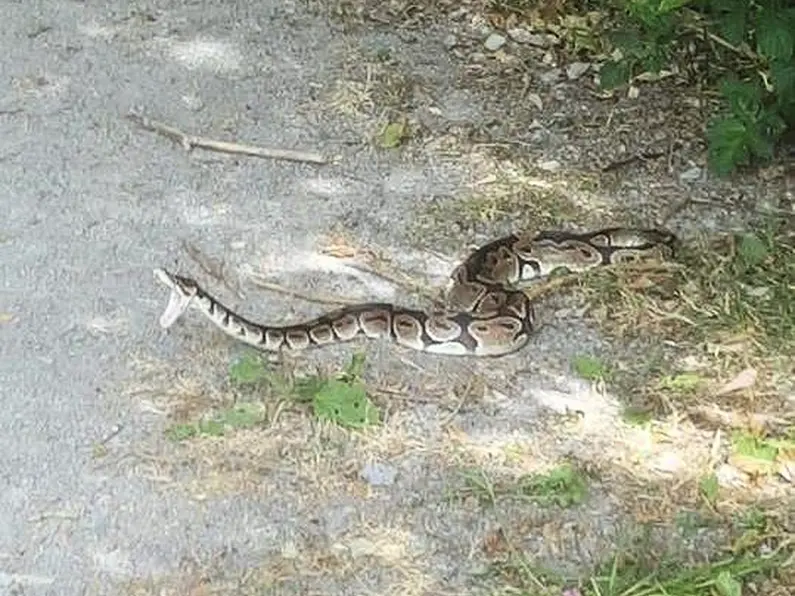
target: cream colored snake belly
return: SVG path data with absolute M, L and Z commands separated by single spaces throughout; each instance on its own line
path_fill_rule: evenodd
M 195 281 L 160 268 L 154 270 L 156 278 L 171 290 L 169 302 L 160 320 L 161 327 L 168 328 L 190 307 L 196 308 L 225 333 L 245 343 L 265 351 L 296 350 L 354 340 L 359 337 L 388 338 L 400 345 L 427 352 L 452 355 L 499 356 L 515 352 L 526 345 L 535 327 L 535 309 L 522 289 L 560 270 L 576 273 L 601 266 L 629 262 L 661 261 L 673 256 L 676 237 L 667 231 L 615 227 L 584 233 L 546 231 L 531 237 L 511 235 L 492 241 L 473 252 L 454 270 L 444 308 L 425 312 L 388 303 L 364 303 L 341 308 L 307 321 L 284 326 L 265 325 L 253 322 L 236 313 L 211 296 Z

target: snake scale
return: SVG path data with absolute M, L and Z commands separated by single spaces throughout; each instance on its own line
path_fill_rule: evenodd
M 427 352 L 449 355 L 500 356 L 520 350 L 526 345 L 535 328 L 536 319 L 533 306 L 523 289 L 561 270 L 575 274 L 600 266 L 631 262 L 661 261 L 673 256 L 676 238 L 672 233 L 658 229 L 615 227 L 591 232 L 543 231 L 534 236 L 512 234 L 495 240 L 475 250 L 453 272 L 443 308 L 422 311 L 387 303 L 365 303 L 343 307 L 307 321 L 283 326 L 274 326 L 255 323 L 234 312 L 209 294 L 193 279 L 171 273 L 162 268 L 154 269 L 155 277 L 171 290 L 168 304 L 160 320 L 162 328 L 169 328 L 190 307 L 196 308 L 225 333 L 243 342 L 265 351 L 296 350 L 348 341 L 361 337 L 390 339 L 402 346 Z

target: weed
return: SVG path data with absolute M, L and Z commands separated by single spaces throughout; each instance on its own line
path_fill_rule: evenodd
M 483 505 L 495 506 L 499 497 L 503 496 L 532 501 L 542 506 L 557 506 L 565 509 L 578 505 L 584 501 L 588 493 L 586 481 L 582 473 L 566 462 L 546 473 L 524 475 L 511 482 L 496 483 L 482 470 L 468 470 L 461 473 L 465 486 L 457 493 L 459 497 L 473 496 Z
M 177 442 L 201 436 L 222 436 L 230 429 L 244 429 L 256 427 L 265 421 L 265 416 L 263 408 L 257 404 L 247 403 L 242 403 L 233 407 L 221 410 L 211 417 L 194 422 L 173 424 L 166 431 L 166 436 L 171 440 Z
M 679 42 L 701 42 L 717 60 L 715 66 L 705 72 L 707 84 L 711 82 L 710 72 L 723 70 L 732 73 L 721 77 L 718 87 L 724 104 L 708 125 L 709 164 L 718 175 L 728 174 L 738 167 L 768 160 L 773 157 L 775 145 L 787 129 L 795 124 L 795 34 L 795 9 L 778 0 L 759 0 L 752 2 L 740 0 L 627 0 L 619 3 L 621 9 L 616 22 L 605 23 L 607 36 L 618 51 L 600 70 L 600 83 L 605 88 L 613 88 L 629 81 L 636 75 L 646 72 L 658 74 L 675 59 Z
M 573 362 L 573 367 L 576 373 L 583 379 L 595 381 L 607 381 L 611 377 L 611 373 L 607 366 L 599 359 L 595 357 L 584 355 L 576 356 Z
M 616 553 L 590 577 L 578 578 L 565 577 L 547 570 L 536 571 L 537 567 L 520 554 L 514 553 L 508 559 L 496 562 L 493 568 L 502 581 L 508 581 L 518 588 L 517 594 L 558 594 L 584 596 L 738 596 L 744 593 L 753 580 L 775 575 L 788 556 L 786 549 L 776 549 L 771 554 L 763 555 L 741 553 L 716 562 L 693 567 L 668 558 L 663 559 L 647 557 L 636 557 L 624 552 Z

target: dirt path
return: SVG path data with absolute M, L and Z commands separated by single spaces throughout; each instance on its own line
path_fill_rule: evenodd
M 528 349 L 495 362 L 429 356 L 378 343 L 329 348 L 258 369 L 245 351 L 190 314 L 165 335 L 156 325 L 167 296 L 152 278 L 152 267 L 167 266 L 198 278 L 217 295 L 257 320 L 287 320 L 317 312 L 323 307 L 256 287 L 259 278 L 310 294 L 423 304 L 421 295 L 350 266 L 350 259 L 385 272 L 397 268 L 416 284 L 434 291 L 469 248 L 509 230 L 558 226 L 583 229 L 616 224 L 665 225 L 685 238 L 742 225 L 761 210 L 791 210 L 792 181 L 783 163 L 727 183 L 706 176 L 694 97 L 675 89 L 643 87 L 639 98 L 599 99 L 586 71 L 546 60 L 547 50 L 507 39 L 495 50 L 487 26 L 462 13 L 409 28 L 404 20 L 358 28 L 350 14 L 333 19 L 300 3 L 145 3 L 47 3 L 34 8 L 6 2 L 1 36 L 5 89 L 0 98 L 0 205 L 0 383 L 5 414 L 0 420 L 0 586 L 15 594 L 476 594 L 559 585 L 540 570 L 581 577 L 625 547 L 699 564 L 727 543 L 726 526 L 702 521 L 703 476 L 718 457 L 715 432 L 672 415 L 645 425 L 628 423 L 623 395 L 606 370 L 661 348 L 658 338 L 641 337 L 635 344 L 610 338 L 582 311 L 582 294 L 551 297 L 543 302 L 544 326 Z M 347 365 L 354 349 L 365 353 L 362 379 L 383 423 L 353 432 L 319 419 L 294 394 L 294 377 L 334 375 Z M 330 163 L 316 165 L 184 149 L 125 118 L 132 108 L 194 135 L 275 148 L 321 153 Z M 756 494 L 779 499 L 781 517 L 792 514 L 785 481 L 773 477 Z M 240 366 L 254 366 L 255 384 L 241 382 Z M 407 135 L 398 148 L 384 148 L 396 132 Z M 196 423 L 214 415 L 221 426 Z

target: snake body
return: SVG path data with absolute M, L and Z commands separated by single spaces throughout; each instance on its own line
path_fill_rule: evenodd
M 425 352 L 450 355 L 500 356 L 517 351 L 526 345 L 535 328 L 535 313 L 532 303 L 522 290 L 560 270 L 577 273 L 601 266 L 631 262 L 666 260 L 673 255 L 676 237 L 665 230 L 615 227 L 591 232 L 543 231 L 533 237 L 513 234 L 495 240 L 477 249 L 453 271 L 445 307 L 425 312 L 388 303 L 376 302 L 345 306 L 304 322 L 283 326 L 274 326 L 255 323 L 236 313 L 209 294 L 194 280 L 159 268 L 154 270 L 155 277 L 171 290 L 168 306 L 160 319 L 161 327 L 168 328 L 190 307 L 197 309 L 225 333 L 243 342 L 265 351 L 298 350 L 353 340 L 357 338 L 388 338 L 400 345 Z

